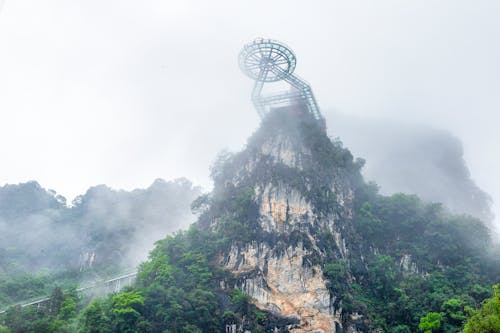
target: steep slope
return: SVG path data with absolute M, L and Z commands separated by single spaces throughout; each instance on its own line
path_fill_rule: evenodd
M 59 329 L 75 327 L 75 318 L 79 318 L 79 332 L 268 333 L 340 333 L 375 332 L 408 333 L 430 325 L 438 332 L 458 332 L 463 325 L 468 308 L 478 308 L 483 300 L 491 295 L 491 286 L 500 276 L 500 251 L 490 253 L 491 242 L 488 230 L 481 221 L 471 217 L 451 215 L 439 204 L 427 203 L 412 195 L 397 194 L 389 197 L 378 194 L 376 185 L 365 183 L 360 174 L 363 161 L 354 161 L 352 155 L 339 142 L 330 140 L 312 118 L 294 109 L 277 109 L 268 115 L 241 153 L 221 155 L 212 169 L 215 190 L 196 199 L 191 208 L 200 214 L 198 221 L 188 230 L 158 241 L 147 262 L 141 265 L 136 285 L 120 293 L 93 302 L 79 314 L 65 315 L 63 311 L 49 311 L 12 309 L 5 314 L 5 325 L 17 332 L 28 332 L 48 318 L 58 318 Z
M 384 306 L 395 306 L 400 296 L 408 297 L 406 287 L 426 281 L 424 276 L 446 274 L 462 264 L 469 268 L 469 275 L 461 288 L 469 288 L 472 284 L 492 282 L 486 276 L 481 280 L 481 271 L 499 271 L 491 269 L 493 264 L 477 258 L 485 255 L 489 241 L 489 231 L 481 222 L 472 218 L 448 215 L 439 204 L 427 204 L 412 196 L 399 195 L 384 197 L 377 194 L 376 186 L 364 183 L 360 173 L 363 161 L 354 161 L 349 151 L 338 142 L 330 140 L 306 114 L 295 113 L 288 109 L 280 109 L 270 114 L 256 133 L 251 137 L 245 150 L 237 154 L 221 156 L 213 171 L 215 186 L 211 197 L 205 203 L 208 208 L 200 218 L 199 225 L 224 237 L 229 243 L 217 259 L 219 265 L 236 276 L 234 287 L 243 291 L 253 299 L 257 307 L 279 316 L 295 319 L 295 324 L 278 329 L 295 333 L 366 332 L 375 327 L 389 328 L 405 321 L 398 309 L 384 310 Z M 434 300 L 424 297 L 413 305 L 421 310 L 417 310 L 401 307 L 401 311 L 413 311 L 412 316 L 423 316 Z M 394 319 L 385 319 L 389 312 L 393 311 Z M 467 264 L 477 259 L 476 266 Z M 471 304 L 481 297 L 476 295 Z M 419 319 L 411 317 L 413 323 Z
M 358 183 L 362 181 L 359 172 L 361 165 L 354 162 L 351 154 L 338 143 L 332 143 L 307 115 L 291 115 L 288 109 L 274 111 L 250 140 L 244 152 L 225 159 L 214 175 L 215 187 L 210 209 L 201 217 L 200 224 L 210 229 L 224 233 L 233 233 L 228 237 L 236 237 L 229 249 L 220 256 L 219 263 L 237 277 L 236 287 L 248 294 L 260 308 L 281 316 L 294 318 L 299 321 L 289 332 L 336 332 L 343 326 L 341 302 L 338 295 L 330 294 L 322 263 L 327 256 L 331 259 L 346 260 L 350 255 L 346 235 L 354 232 L 352 224 L 355 191 Z M 244 197 L 251 198 L 249 203 L 252 209 L 241 212 L 234 208 L 242 206 L 236 202 Z

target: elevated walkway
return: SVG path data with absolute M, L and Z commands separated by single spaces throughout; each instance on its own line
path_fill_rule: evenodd
M 81 293 L 95 295 L 104 295 L 118 292 L 124 287 L 132 285 L 137 275 L 137 271 L 129 273 L 123 274 L 116 277 L 109 279 L 98 281 L 94 283 L 76 289 L 77 293 Z M 41 307 L 45 305 L 50 301 L 50 297 L 44 297 L 38 299 L 32 300 L 28 300 L 16 303 L 11 305 L 5 309 L 0 310 L 0 314 L 5 313 L 9 307 L 18 306 L 23 307 L 34 306 Z

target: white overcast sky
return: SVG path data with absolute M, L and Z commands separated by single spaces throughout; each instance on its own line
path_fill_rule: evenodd
M 145 187 L 158 177 L 169 179 L 184 176 L 206 188 L 210 187 L 208 167 L 220 149 L 239 150 L 260 122 L 249 100 L 252 82 L 238 70 L 237 55 L 242 45 L 259 36 L 275 38 L 289 44 L 298 56 L 297 72 L 311 83 L 326 118 L 334 110 L 362 117 L 386 117 L 427 124 L 450 131 L 464 142 L 465 155 L 474 180 L 500 203 L 500 133 L 498 129 L 500 98 L 500 1 L 420 0 L 335 1 L 253 0 L 147 0 L 141 1 L 9 0 L 0 1 L 0 185 L 35 180 L 71 199 L 93 185 L 105 183 L 115 188 Z M 500 215 L 498 203 L 495 214 Z

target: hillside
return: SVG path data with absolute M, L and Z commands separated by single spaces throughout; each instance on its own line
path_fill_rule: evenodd
M 491 205 L 492 201 L 491 197 L 477 186 L 473 179 L 464 159 L 464 150 L 461 141 L 450 133 L 427 126 L 392 120 L 382 119 L 358 118 L 344 114 L 336 113 L 329 123 L 329 129 L 347 145 L 354 155 L 363 157 L 367 162 L 362 172 L 367 179 L 375 181 L 380 187 L 381 193 L 388 195 L 398 193 L 416 194 L 424 200 L 443 203 L 447 209 L 455 213 L 472 215 L 482 220 L 491 226 L 494 218 Z
M 351 153 L 338 141 L 331 141 L 307 114 L 301 115 L 282 109 L 270 113 L 241 153 L 220 155 L 212 170 L 214 188 L 212 193 L 200 196 L 193 202 L 193 210 L 200 214 L 198 220 L 189 230 L 161 240 L 141 267 L 136 285 L 118 294 L 93 301 L 89 306 L 79 302 L 78 297 L 69 293 L 54 298 L 69 306 L 51 306 L 47 309 L 10 309 L 3 321 L 12 332 L 43 332 L 224 332 L 228 333 L 251 332 L 331 333 L 336 332 L 416 332 L 421 327 L 432 327 L 432 332 L 457 332 L 464 323 L 468 309 L 478 308 L 482 301 L 491 296 L 491 287 L 500 277 L 499 252 L 493 254 L 489 230 L 479 219 L 462 215 L 451 215 L 439 204 L 424 202 L 414 195 L 399 194 L 388 196 L 379 195 L 376 185 L 365 183 L 361 175 L 363 160 L 354 160 Z
M 338 142 L 332 142 L 306 117 L 300 120 L 283 110 L 270 116 L 255 135 L 250 139 L 245 151 L 222 160 L 214 171 L 215 188 L 208 210 L 200 219 L 200 225 L 233 239 L 229 249 L 225 249 L 218 263 L 237 276 L 236 287 L 246 292 L 262 309 L 301 321 L 296 328 L 288 328 L 291 332 L 314 331 L 365 331 L 379 326 L 388 330 L 400 326 L 415 330 L 420 317 L 432 310 L 438 311 L 444 302 L 459 295 L 474 307 L 488 294 L 490 281 L 485 273 L 491 273 L 490 278 L 498 277 L 492 269 L 497 266 L 486 258 L 489 248 L 489 232 L 482 222 L 470 217 L 448 215 L 440 205 L 422 202 L 418 197 L 400 194 L 389 197 L 378 195 L 374 186 L 365 184 L 360 174 L 363 161 L 353 161 L 352 154 Z M 231 202 L 240 196 L 252 198 L 242 216 Z M 414 293 L 421 288 L 428 288 L 428 294 Z M 461 275 L 460 282 L 453 279 L 453 275 Z M 402 299 L 412 300 L 402 305 Z
M 93 279 L 136 268 L 137 264 L 146 259 L 147 253 L 153 246 L 154 241 L 182 228 L 186 228 L 195 218 L 190 212 L 190 204 L 201 192 L 188 181 L 181 179 L 169 182 L 158 179 L 148 188 L 129 192 L 113 190 L 103 185 L 92 187 L 85 194 L 77 197 L 69 207 L 65 198 L 50 190 L 45 190 L 37 182 L 0 186 L 0 307 L 37 296 L 46 296 L 54 285 L 73 285 L 86 279 Z

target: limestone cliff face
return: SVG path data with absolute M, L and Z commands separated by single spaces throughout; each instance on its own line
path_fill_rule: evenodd
M 357 332 L 355 326 L 343 317 L 341 297 L 330 292 L 322 267 L 327 255 L 339 260 L 347 260 L 350 254 L 344 235 L 352 218 L 354 193 L 352 182 L 359 177 L 359 167 L 355 165 L 349 152 L 332 142 L 307 119 L 276 112 L 270 116 L 259 131 L 252 137 L 246 150 L 227 161 L 224 173 L 216 184 L 215 193 L 229 187 L 252 190 L 256 213 L 253 222 L 247 221 L 255 234 L 254 238 L 232 242 L 230 248 L 218 259 L 221 265 L 236 276 L 236 287 L 248 294 L 259 308 L 269 311 L 279 316 L 295 319 L 296 324 L 291 324 L 281 328 L 276 328 L 276 332 L 312 333 Z M 217 228 L 222 219 L 216 215 L 210 223 L 212 228 Z M 325 239 L 330 239 L 330 246 L 325 247 Z
M 320 265 L 303 265 L 311 251 L 306 250 L 300 242 L 297 246 L 290 246 L 281 254 L 276 254 L 273 248 L 266 244 L 251 243 L 243 247 L 234 246 L 224 259 L 223 264 L 226 269 L 230 270 L 239 277 L 237 286 L 253 298 L 257 306 L 281 316 L 290 317 L 298 319 L 300 324 L 289 327 L 289 332 L 336 332 L 336 327 L 341 327 L 341 309 L 335 309 L 332 305 L 331 297 L 326 285 Z

